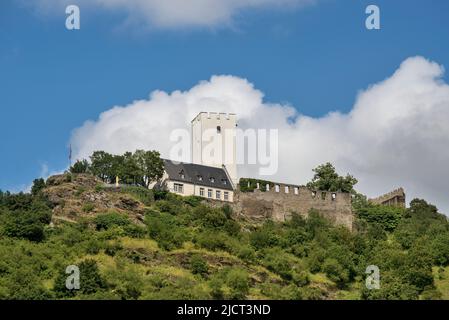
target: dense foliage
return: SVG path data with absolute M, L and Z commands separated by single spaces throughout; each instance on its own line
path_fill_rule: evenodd
M 241 178 L 239 181 L 240 191 L 243 192 L 252 192 L 257 189 L 257 185 L 259 185 L 259 190 L 263 192 L 266 191 L 266 185 L 269 185 L 269 189 L 274 187 L 274 183 L 269 181 L 259 179 L 247 178 Z
M 335 192 L 339 191 L 344 192 L 354 192 L 353 186 L 359 181 L 352 176 L 348 174 L 344 177 L 338 175 L 334 166 L 330 163 L 325 164 L 321 165 L 314 169 L 313 168 L 314 174 L 312 181 L 307 184 L 307 187 L 312 190 L 328 191 Z
M 70 173 L 91 173 L 98 177 L 103 181 L 109 183 L 115 183 L 117 176 L 122 184 L 127 184 L 138 185 L 147 187 L 153 182 L 158 180 L 162 177 L 164 170 L 163 161 L 157 151 L 151 151 L 137 150 L 133 153 L 127 152 L 122 155 L 113 155 L 103 151 L 94 151 L 90 158 L 90 163 L 85 159 L 76 161 L 74 165 L 70 169 Z
M 13 194 L 0 192 L 0 299 L 442 299 L 449 299 L 449 224 L 446 216 L 439 213 L 436 207 L 420 199 L 413 199 L 408 209 L 375 205 L 368 202 L 364 196 L 355 193 L 353 200 L 356 223 L 352 232 L 343 227 L 333 225 L 312 209 L 306 220 L 296 212 L 289 221 L 282 223 L 266 221 L 262 224 L 255 224 L 235 217 L 230 206 L 211 207 L 198 197 L 183 197 L 163 191 L 154 191 L 138 186 L 122 187 L 119 192 L 140 203 L 139 212 L 106 210 L 92 214 L 93 204 L 87 201 L 79 208 L 85 215 L 75 223 L 60 221 L 51 225 L 52 205 L 46 197 L 46 181 L 36 178 L 30 194 Z M 318 168 L 313 182 L 317 188 L 327 190 L 351 190 L 356 179 L 338 177 L 330 166 L 325 165 Z M 88 170 L 108 182 L 115 173 L 110 161 L 113 156 L 97 151 Z M 76 265 L 80 271 L 80 289 L 72 290 L 66 289 L 66 267 Z M 367 266 L 377 266 L 380 271 L 380 289 L 367 289 L 365 283 Z M 99 195 L 112 191 L 99 185 L 88 190 Z M 73 171 L 85 172 L 82 162 Z M 83 185 L 82 192 L 73 194 L 80 196 L 88 191 Z M 125 154 L 123 159 L 131 159 L 135 155 Z M 249 189 L 259 180 L 250 180 Z M 73 184 L 76 179 L 68 178 L 67 183 Z M 136 177 L 129 176 L 130 182 Z

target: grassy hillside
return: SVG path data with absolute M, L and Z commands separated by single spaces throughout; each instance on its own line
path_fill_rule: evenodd
M 449 275 L 447 265 L 449 261 L 449 226 L 445 217 L 437 213 L 436 208 L 421 200 L 414 200 L 410 209 L 404 210 L 369 205 L 361 197 L 354 203 L 359 217 L 356 229 L 353 233 L 342 227 L 334 227 L 314 211 L 306 221 L 297 214 L 287 223 L 266 222 L 261 225 L 235 216 L 229 207 L 219 209 L 210 207 L 197 197 L 183 198 L 172 194 L 160 192 L 156 193 L 141 187 L 107 188 L 90 175 L 64 175 L 50 178 L 46 183 L 36 182 L 32 194 L 0 194 L 0 299 L 432 299 L 449 298 Z M 365 286 L 365 270 L 368 265 L 378 265 L 381 273 L 381 290 L 367 290 Z M 79 290 L 71 291 L 65 288 L 66 277 L 65 268 L 70 265 L 78 266 L 81 274 Z

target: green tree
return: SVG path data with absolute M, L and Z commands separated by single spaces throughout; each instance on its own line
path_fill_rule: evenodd
M 159 152 L 155 151 L 151 151 L 137 150 L 133 156 L 139 170 L 140 176 L 140 185 L 147 187 L 153 182 L 157 181 L 162 178 L 164 171 L 164 166 L 163 161 L 160 157 Z
M 354 192 L 353 186 L 359 181 L 349 174 L 344 177 L 337 174 L 334 166 L 330 162 L 325 164 L 321 165 L 314 169 L 313 170 L 315 174 L 311 182 L 307 183 L 307 187 L 312 190 L 329 191 L 334 192 L 338 191 L 347 192 Z
M 34 196 L 38 195 L 45 187 L 46 185 L 45 180 L 41 178 L 33 180 L 33 184 L 31 190 L 31 194 Z
M 88 173 L 90 168 L 88 161 L 85 159 L 81 160 L 77 160 L 70 168 L 69 171 L 74 174 L 77 174 Z
M 84 294 L 89 294 L 94 293 L 106 287 L 105 281 L 100 274 L 97 264 L 95 260 L 88 259 L 81 262 L 79 266 L 80 274 L 80 292 Z
M 112 182 L 112 179 L 115 178 L 113 170 L 113 155 L 110 154 L 103 151 L 95 151 L 90 158 L 91 160 L 91 173 L 98 177 L 104 182 Z

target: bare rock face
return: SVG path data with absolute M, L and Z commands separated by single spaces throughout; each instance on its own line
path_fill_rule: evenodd
M 65 174 L 52 176 L 47 179 L 46 188 L 42 191 L 53 206 L 53 222 L 64 221 L 74 222 L 83 217 L 91 217 L 96 215 L 113 211 L 128 215 L 130 219 L 140 224 L 144 219 L 145 206 L 137 199 L 118 188 L 107 186 L 100 180 L 93 176 L 88 174 Z
M 255 219 L 268 219 L 272 218 L 273 210 L 273 203 L 268 201 L 247 198 L 242 200 L 242 214 L 250 218 Z

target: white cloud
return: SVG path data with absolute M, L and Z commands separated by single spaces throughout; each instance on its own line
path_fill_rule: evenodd
M 32 6 L 40 12 L 50 12 L 55 11 L 62 12 L 61 7 L 71 4 L 77 4 L 80 8 L 82 13 L 84 9 L 106 10 L 115 13 L 124 13 L 127 17 L 126 24 L 135 24 L 142 23 L 149 26 L 153 26 L 162 28 L 185 27 L 216 27 L 232 25 L 235 17 L 244 10 L 265 9 L 279 8 L 280 9 L 301 7 L 315 2 L 317 0 L 79 0 L 75 1 L 71 0 L 39 0 L 24 4 L 28 6 Z
M 347 114 L 334 112 L 319 118 L 304 117 L 289 105 L 269 104 L 263 101 L 263 94 L 245 79 L 231 76 L 214 76 L 208 81 L 204 81 L 185 92 L 177 91 L 170 93 L 155 90 L 147 100 L 136 101 L 125 107 L 115 107 L 101 114 L 98 120 L 87 122 L 73 132 L 72 143 L 76 157 L 88 157 L 93 150 L 101 149 L 115 153 L 121 153 L 127 150 L 132 151 L 139 148 L 160 150 L 163 156 L 168 157 L 171 145 L 169 135 L 172 130 L 178 128 L 189 128 L 190 121 L 200 110 L 238 113 L 240 128 L 278 128 L 280 141 L 278 174 L 269 180 L 297 183 L 305 183 L 312 177 L 311 169 L 324 162 L 331 161 L 342 174 L 349 172 L 359 179 L 358 190 L 370 196 L 375 196 L 400 186 L 405 187 L 410 201 L 413 197 L 423 197 L 449 213 L 449 199 L 447 195 L 449 188 L 449 86 L 441 80 L 444 68 L 419 56 L 405 60 L 393 75 L 359 93 L 352 111 Z M 243 167 L 239 172 L 241 176 L 255 176 L 255 168 Z

